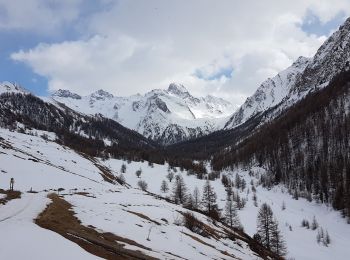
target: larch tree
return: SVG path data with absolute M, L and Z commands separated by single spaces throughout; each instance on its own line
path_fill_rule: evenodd
M 161 184 L 161 189 L 160 187 L 161 191 L 161 192 L 166 193 L 169 189 L 169 188 L 167 183 L 164 179 Z
M 260 236 L 261 240 L 260 240 L 263 245 L 269 249 L 271 248 L 271 240 L 272 232 L 274 224 L 273 213 L 271 207 L 265 203 L 263 203 L 260 208 L 258 213 L 257 220 L 257 233 Z
M 216 202 L 217 196 L 211 185 L 209 180 L 207 180 L 203 188 L 202 201 L 202 203 L 201 203 L 205 211 L 209 214 L 210 214 L 214 211 L 217 211 L 217 204 Z
M 236 206 L 233 200 L 232 199 L 226 201 L 225 210 L 225 221 L 230 227 L 234 227 L 239 229 L 243 229 L 243 228 L 239 219 L 239 215 L 238 217 Z
M 280 256 L 285 256 L 287 251 L 286 244 L 284 240 L 278 227 L 278 221 L 274 218 L 272 210 L 270 206 L 265 203 L 264 202 L 258 212 L 257 223 L 257 234 L 259 235 L 261 244 L 275 253 Z
M 193 192 L 193 208 L 195 209 L 199 209 L 200 205 L 200 192 L 197 186 L 196 186 Z
M 176 204 L 183 204 L 186 202 L 187 198 L 187 188 L 184 181 L 183 177 L 180 174 L 175 177 L 175 180 L 172 193 L 172 195 L 173 199 Z
M 271 237 L 271 250 L 275 253 L 280 256 L 284 256 L 287 254 L 287 250 L 286 243 L 278 227 L 278 223 L 276 219 L 274 219 L 274 222 L 272 226 Z
M 121 167 L 121 173 L 125 173 L 126 171 L 126 165 L 123 163 Z

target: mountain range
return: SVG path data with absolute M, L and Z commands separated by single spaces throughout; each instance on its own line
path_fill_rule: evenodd
M 101 89 L 87 96 L 80 96 L 67 90 L 59 90 L 51 96 L 52 100 L 57 104 L 62 103 L 72 109 L 88 115 L 100 114 L 106 117 L 114 120 L 126 127 L 134 130 L 146 137 L 156 141 L 162 144 L 170 144 L 202 136 L 210 133 L 223 127 L 227 117 L 231 115 L 235 108 L 235 106 L 226 100 L 209 95 L 205 97 L 193 97 L 183 85 L 173 83 L 165 90 L 159 89 L 153 90 L 143 95 L 138 94 L 127 97 L 116 97 L 109 93 Z

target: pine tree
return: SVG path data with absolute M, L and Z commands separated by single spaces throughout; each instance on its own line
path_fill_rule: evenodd
M 208 213 L 206 214 L 211 214 L 212 212 L 217 211 L 217 206 L 216 202 L 217 196 L 211 185 L 209 180 L 207 180 L 203 188 L 202 200 L 202 204 L 204 208 L 204 210 Z
M 285 256 L 287 252 L 286 243 L 281 234 L 281 232 L 278 227 L 278 223 L 276 219 L 274 219 L 271 232 L 271 250 L 275 253 L 280 256 Z
M 229 226 L 234 227 L 239 229 L 243 229 L 240 221 L 237 212 L 236 206 L 233 200 L 228 200 L 226 201 L 225 210 L 225 221 Z
M 193 194 L 188 194 L 187 197 L 185 204 L 184 202 L 184 207 L 190 209 L 190 210 L 194 209 L 194 199 L 192 195 Z
M 241 179 L 239 175 L 237 174 L 236 173 L 235 180 L 235 187 L 238 189 L 242 188 L 241 187 Z
M 167 183 L 164 179 L 161 184 L 161 189 L 160 187 L 161 191 L 161 192 L 166 193 L 169 189 L 169 188 Z
M 126 171 L 126 165 L 123 163 L 121 167 L 121 171 L 120 169 L 121 173 L 125 173 Z
M 330 240 L 330 236 L 329 235 L 327 230 L 324 238 L 324 243 L 327 247 L 330 243 L 332 241 Z
M 120 174 L 118 178 L 118 179 L 120 183 L 121 185 L 122 183 L 122 185 L 126 183 L 126 182 L 125 178 L 123 174 Z
M 166 177 L 168 178 L 169 182 L 173 182 L 172 181 L 174 177 L 174 173 L 173 172 L 169 172 Z
M 226 190 L 226 200 L 231 200 L 234 194 L 234 192 L 232 187 L 231 185 L 227 187 Z
M 148 187 L 148 183 L 147 185 L 146 181 L 142 180 L 139 180 L 137 184 L 138 184 L 139 188 L 144 191 L 146 191 Z
M 282 203 L 281 209 L 284 210 L 286 209 L 286 205 L 284 201 Z
M 311 225 L 311 229 L 314 230 L 316 230 L 318 227 L 319 226 L 317 221 L 314 215 L 313 220 Z
M 258 207 L 257 198 L 256 193 L 253 193 L 253 198 L 252 196 L 254 206 L 257 207 Z
M 173 192 L 172 196 L 175 203 L 178 204 L 183 204 L 186 202 L 187 198 L 187 188 L 184 181 L 183 177 L 181 175 L 177 175 L 175 178 L 175 180 L 173 188 Z
M 193 208 L 195 209 L 199 209 L 200 205 L 200 192 L 197 186 L 196 186 L 193 192 Z
M 271 234 L 274 227 L 274 223 L 273 214 L 271 207 L 265 203 L 263 203 L 260 208 L 258 213 L 257 220 L 257 234 L 259 234 L 261 241 L 262 244 L 269 249 L 271 249 L 271 238 L 272 240 Z
M 139 179 L 142 173 L 142 169 L 141 168 L 135 172 L 136 175 Z

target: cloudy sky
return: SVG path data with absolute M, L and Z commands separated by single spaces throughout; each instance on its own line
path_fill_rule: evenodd
M 246 97 L 252 94 L 262 81 L 288 66 L 299 56 L 312 56 L 325 39 L 350 15 L 350 0 L 222 0 L 218 1 L 208 0 L 98 0 L 94 1 L 74 0 L 0 0 L 0 81 L 15 81 L 39 95 L 47 95 L 58 89 L 67 89 L 83 95 L 102 88 L 114 94 L 123 96 L 138 93 L 144 93 L 155 88 L 165 88 L 172 82 L 182 83 L 195 95 L 213 94 L 228 99 L 237 104 L 242 103 Z

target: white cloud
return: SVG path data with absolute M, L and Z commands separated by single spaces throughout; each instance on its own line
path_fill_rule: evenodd
M 79 16 L 79 8 L 82 0 L 27 0 L 23 1 L 19 0 L 0 0 L 0 30 L 31 30 L 36 32 L 55 33 L 63 25 L 73 21 Z
M 275 1 L 271 0 L 261 1 L 220 1 L 220 3 L 208 0 L 186 1 L 182 0 L 176 1 L 154 0 L 150 1 L 127 1 L 109 2 L 110 8 L 96 13 L 90 17 L 84 19 L 87 23 L 82 32 L 84 39 L 75 41 L 52 44 L 41 44 L 30 50 L 22 50 L 11 55 L 12 59 L 27 63 L 38 74 L 48 78 L 50 91 L 60 88 L 67 88 L 82 94 L 87 94 L 99 88 L 103 88 L 117 95 L 126 95 L 147 91 L 153 88 L 165 88 L 171 81 L 183 82 L 194 94 L 214 94 L 228 98 L 238 103 L 242 102 L 246 96 L 252 94 L 262 81 L 288 66 L 300 55 L 311 56 L 325 39 L 302 31 L 300 26 L 307 11 L 311 9 L 323 21 L 327 21 L 342 11 L 349 15 L 350 5 L 346 0 L 326 1 L 313 0 Z M 211 80 L 196 78 L 195 73 L 198 69 L 208 77 L 228 67 L 233 67 L 233 76 L 230 80 L 225 77 Z

